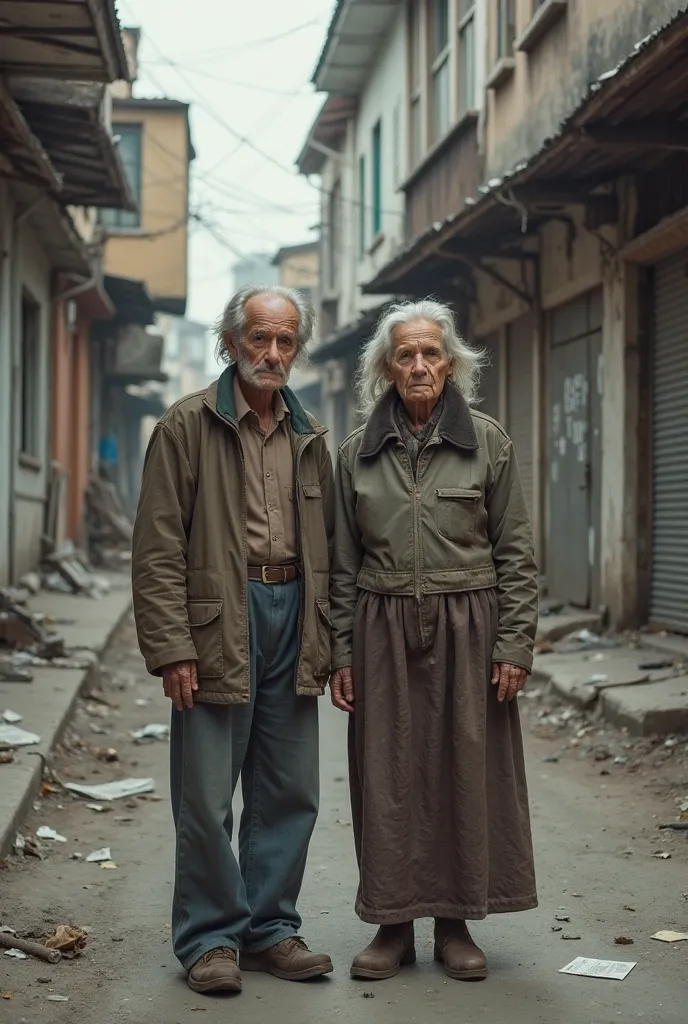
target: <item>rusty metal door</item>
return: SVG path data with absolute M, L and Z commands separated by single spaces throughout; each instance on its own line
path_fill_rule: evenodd
M 553 597 L 580 607 L 595 607 L 599 600 L 601 444 L 602 438 L 602 298 L 600 289 L 554 311 L 550 320 L 549 426 L 549 468 L 548 491 L 549 519 L 548 542 L 548 593 Z

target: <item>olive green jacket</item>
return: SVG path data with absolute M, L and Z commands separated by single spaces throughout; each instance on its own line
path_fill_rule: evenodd
M 149 672 L 159 675 L 166 664 L 189 660 L 197 661 L 199 687 L 196 700 L 227 704 L 250 701 L 249 621 L 248 617 L 245 471 L 235 409 L 233 384 L 236 370 L 232 365 L 207 390 L 186 397 L 174 405 L 157 424 L 147 450 L 133 544 L 133 580 L 134 610 L 140 646 Z M 307 415 L 292 392 L 287 387 L 281 391 L 290 415 L 294 456 L 294 488 L 303 577 L 299 656 L 295 676 L 296 693 L 303 695 L 321 695 L 330 674 L 330 637 L 328 585 L 333 525 L 333 471 L 325 440 L 326 430 Z
M 512 443 L 500 426 L 491 418 L 468 407 L 457 387 L 448 383 L 438 427 L 420 455 L 416 479 L 393 416 L 396 391 L 391 389 L 377 404 L 368 421 L 345 441 L 339 450 L 335 496 L 335 549 L 331 585 L 331 616 L 333 624 L 333 669 L 351 666 L 354 613 L 359 590 L 395 595 L 408 595 L 420 600 L 424 595 L 497 587 L 500 625 L 492 658 L 531 670 L 538 609 L 538 584 L 530 523 Z

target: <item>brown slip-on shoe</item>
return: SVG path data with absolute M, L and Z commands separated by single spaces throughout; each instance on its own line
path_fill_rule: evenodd
M 401 967 L 412 964 L 416 961 L 416 953 L 414 943 L 414 929 L 413 922 L 398 925 L 381 926 L 372 942 L 354 958 L 350 970 L 351 977 L 374 980 L 382 980 L 391 978 L 397 975 Z
M 216 948 L 207 952 L 196 962 L 188 973 L 187 982 L 190 989 L 196 993 L 225 992 L 242 992 L 242 980 L 240 971 L 237 965 L 237 954 L 235 950 L 230 948 Z
M 487 976 L 487 963 L 485 954 L 472 939 L 464 921 L 437 921 L 435 925 L 435 959 L 443 964 L 445 975 L 456 980 L 484 980 Z
M 303 981 L 333 972 L 333 963 L 328 955 L 315 953 L 309 950 L 305 941 L 299 936 L 292 936 L 261 952 L 241 954 L 241 970 L 268 973 L 282 980 L 293 981 Z

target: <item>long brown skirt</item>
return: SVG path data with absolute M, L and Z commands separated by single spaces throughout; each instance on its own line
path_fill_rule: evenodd
M 501 704 L 491 683 L 492 655 L 497 627 L 497 595 L 492 589 L 426 597 L 420 605 L 412 598 L 362 592 L 356 609 L 353 660 L 356 712 L 350 717 L 349 758 L 353 823 L 360 878 L 355 910 L 363 921 L 376 924 L 394 924 L 425 917 L 477 920 L 491 913 L 525 911 L 537 905 L 524 759 L 517 701 Z

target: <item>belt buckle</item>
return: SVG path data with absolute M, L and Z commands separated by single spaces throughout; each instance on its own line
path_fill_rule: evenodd
M 279 567 L 275 566 L 261 566 L 261 580 L 264 584 L 269 585 L 280 583 L 286 583 L 287 579 L 286 574 L 286 567 L 282 566 Z M 269 579 L 267 575 L 269 573 L 275 573 L 280 570 L 282 574 L 282 579 L 274 579 L 276 578 Z
M 271 567 L 263 565 L 261 568 L 261 579 L 263 584 L 267 585 L 272 582 L 267 578 L 267 573 Z

